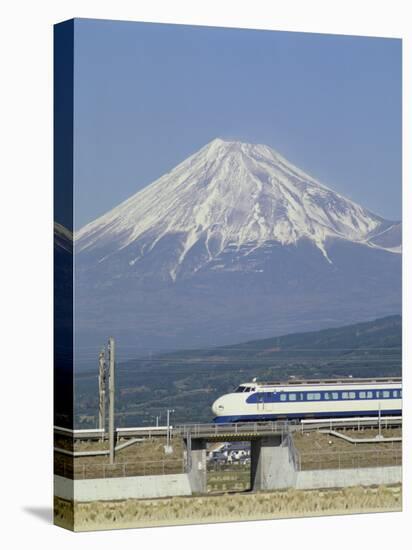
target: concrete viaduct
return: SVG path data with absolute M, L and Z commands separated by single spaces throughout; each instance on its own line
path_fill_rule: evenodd
M 282 489 L 293 487 L 300 488 L 332 487 L 364 484 L 397 483 L 401 478 L 401 467 L 375 468 L 366 468 L 355 471 L 345 470 L 334 471 L 300 472 L 297 464 L 291 439 L 292 432 L 303 430 L 303 425 L 284 422 L 250 423 L 240 424 L 191 424 L 169 427 L 173 435 L 182 437 L 186 446 L 186 473 L 182 474 L 158 476 L 148 476 L 147 483 L 141 478 L 119 478 L 96 480 L 77 480 L 74 485 L 78 500 L 96 498 L 119 498 L 127 493 L 128 499 L 135 483 L 136 498 L 142 498 L 206 493 L 207 473 L 206 451 L 208 442 L 223 441 L 251 441 L 251 491 Z M 156 427 L 154 428 L 117 428 L 116 433 L 116 440 L 127 440 L 116 448 L 122 447 L 142 437 L 164 437 L 167 433 L 168 427 Z M 305 430 L 333 430 L 338 427 L 376 426 L 378 422 L 377 418 L 360 419 L 328 420 L 306 424 Z M 71 430 L 55 427 L 55 435 L 70 434 L 74 440 L 100 439 L 106 435 L 100 430 Z M 401 425 L 401 418 L 381 418 L 382 427 Z M 71 480 L 58 481 L 58 492 L 62 492 L 62 485 L 74 484 Z M 62 449 L 55 449 L 58 453 Z M 99 490 L 99 481 L 102 486 Z M 108 486 L 113 485 L 113 490 Z

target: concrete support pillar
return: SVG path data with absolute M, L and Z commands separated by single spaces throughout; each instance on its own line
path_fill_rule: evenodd
M 190 440 L 186 440 L 186 444 L 188 456 L 188 465 L 189 469 L 188 473 L 192 494 L 206 493 L 207 487 L 206 448 L 207 441 L 204 439 L 192 439 Z
M 268 437 L 262 437 L 251 442 L 251 487 L 253 491 L 280 489 L 295 487 L 297 473 L 294 468 L 289 456 L 289 449 L 287 445 L 282 445 L 282 436 L 270 436 Z

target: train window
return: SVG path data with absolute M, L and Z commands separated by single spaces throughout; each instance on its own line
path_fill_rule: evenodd
M 402 397 L 402 390 L 399 391 L 400 397 L 401 399 Z
M 240 393 L 244 391 L 245 389 L 245 387 L 243 386 L 239 386 L 235 391 L 235 393 Z
M 296 401 L 296 394 L 294 393 L 289 393 L 288 395 L 289 401 Z
M 342 399 L 348 399 L 349 397 L 348 392 L 342 392 Z
M 286 394 L 282 393 L 284 394 L 280 394 L 280 401 L 286 401 L 287 397 Z
M 330 398 L 330 394 L 328 392 L 324 392 L 323 394 L 323 398 L 326 400 L 329 400 Z
M 321 394 L 319 393 L 308 393 L 307 395 L 307 399 L 310 400 L 320 400 L 321 398 Z
M 367 391 L 367 398 L 369 399 L 373 398 L 373 392 L 371 391 Z
M 382 392 L 383 394 L 383 398 L 389 398 L 390 396 L 390 392 L 387 390 L 386 390 Z
M 361 399 L 365 399 L 366 397 L 366 392 L 364 391 L 360 391 L 359 394 L 359 398 Z
M 375 397 L 378 398 L 382 397 L 381 396 L 381 392 L 380 391 L 376 391 L 375 393 Z
M 397 390 L 393 390 L 392 394 L 394 398 L 398 397 L 398 392 Z
M 333 400 L 337 400 L 339 399 L 339 395 L 338 392 L 332 392 L 332 398 Z
M 356 397 L 356 393 L 354 392 L 349 392 L 349 399 L 355 399 Z

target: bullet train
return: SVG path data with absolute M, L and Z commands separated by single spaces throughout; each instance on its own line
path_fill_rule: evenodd
M 344 379 L 306 380 L 289 379 L 283 382 L 260 382 L 254 381 L 242 384 L 231 393 L 226 394 L 217 399 L 212 406 L 215 423 L 230 423 L 237 422 L 279 420 L 301 420 L 309 418 L 328 418 L 374 416 L 396 416 L 401 415 L 402 389 L 400 378 L 387 378 L 365 379 L 346 378 Z

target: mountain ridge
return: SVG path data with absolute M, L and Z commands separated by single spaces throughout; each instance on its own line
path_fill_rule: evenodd
M 345 352 L 351 353 L 360 349 L 366 350 L 383 349 L 390 351 L 401 349 L 402 335 L 402 315 L 391 315 L 369 321 L 362 322 L 319 330 L 284 334 L 272 337 L 231 344 L 208 349 L 181 350 L 160 356 L 172 358 L 177 356 L 182 357 L 186 355 L 199 357 L 216 356 L 220 354 L 234 355 L 238 353 L 255 355 L 255 359 L 261 355 L 270 354 L 273 359 L 281 357 L 283 353 L 300 352 L 304 355 L 309 356 L 313 353 L 323 352 L 332 356 L 336 353 L 341 354 Z M 337 345 L 346 347 L 336 347 Z
M 153 351 L 223 345 L 232 341 L 244 341 L 277 334 L 318 329 L 395 314 L 401 312 L 401 223 L 386 220 L 328 188 L 290 163 L 268 146 L 214 140 L 166 174 L 78 232 L 75 239 L 76 341 L 86 356 L 91 343 L 95 346 L 110 334 L 118 338 L 122 349 L 128 349 L 128 358 L 144 349 Z
M 100 263 L 120 251 L 129 250 L 128 264 L 131 269 L 146 255 L 151 253 L 158 244 L 170 235 L 177 236 L 176 253 L 168 267 L 169 276 L 175 281 L 181 271 L 188 271 L 188 260 L 197 246 L 201 248 L 195 261 L 191 260 L 190 269 L 195 272 L 214 260 L 227 248 L 235 246 L 239 252 L 246 245 L 245 255 L 250 254 L 250 249 L 262 247 L 267 241 L 286 245 L 295 244 L 304 238 L 316 245 L 328 262 L 332 261 L 327 252 L 327 240 L 339 238 L 394 252 L 400 251 L 396 247 L 388 248 L 368 241 L 376 234 L 385 231 L 398 224 L 382 218 L 332 190 L 295 166 L 274 150 L 267 146 L 215 139 L 163 176 L 99 218 L 88 224 L 76 233 L 76 246 L 78 253 L 101 249 Z M 111 240 L 116 244 L 108 248 L 103 245 Z

